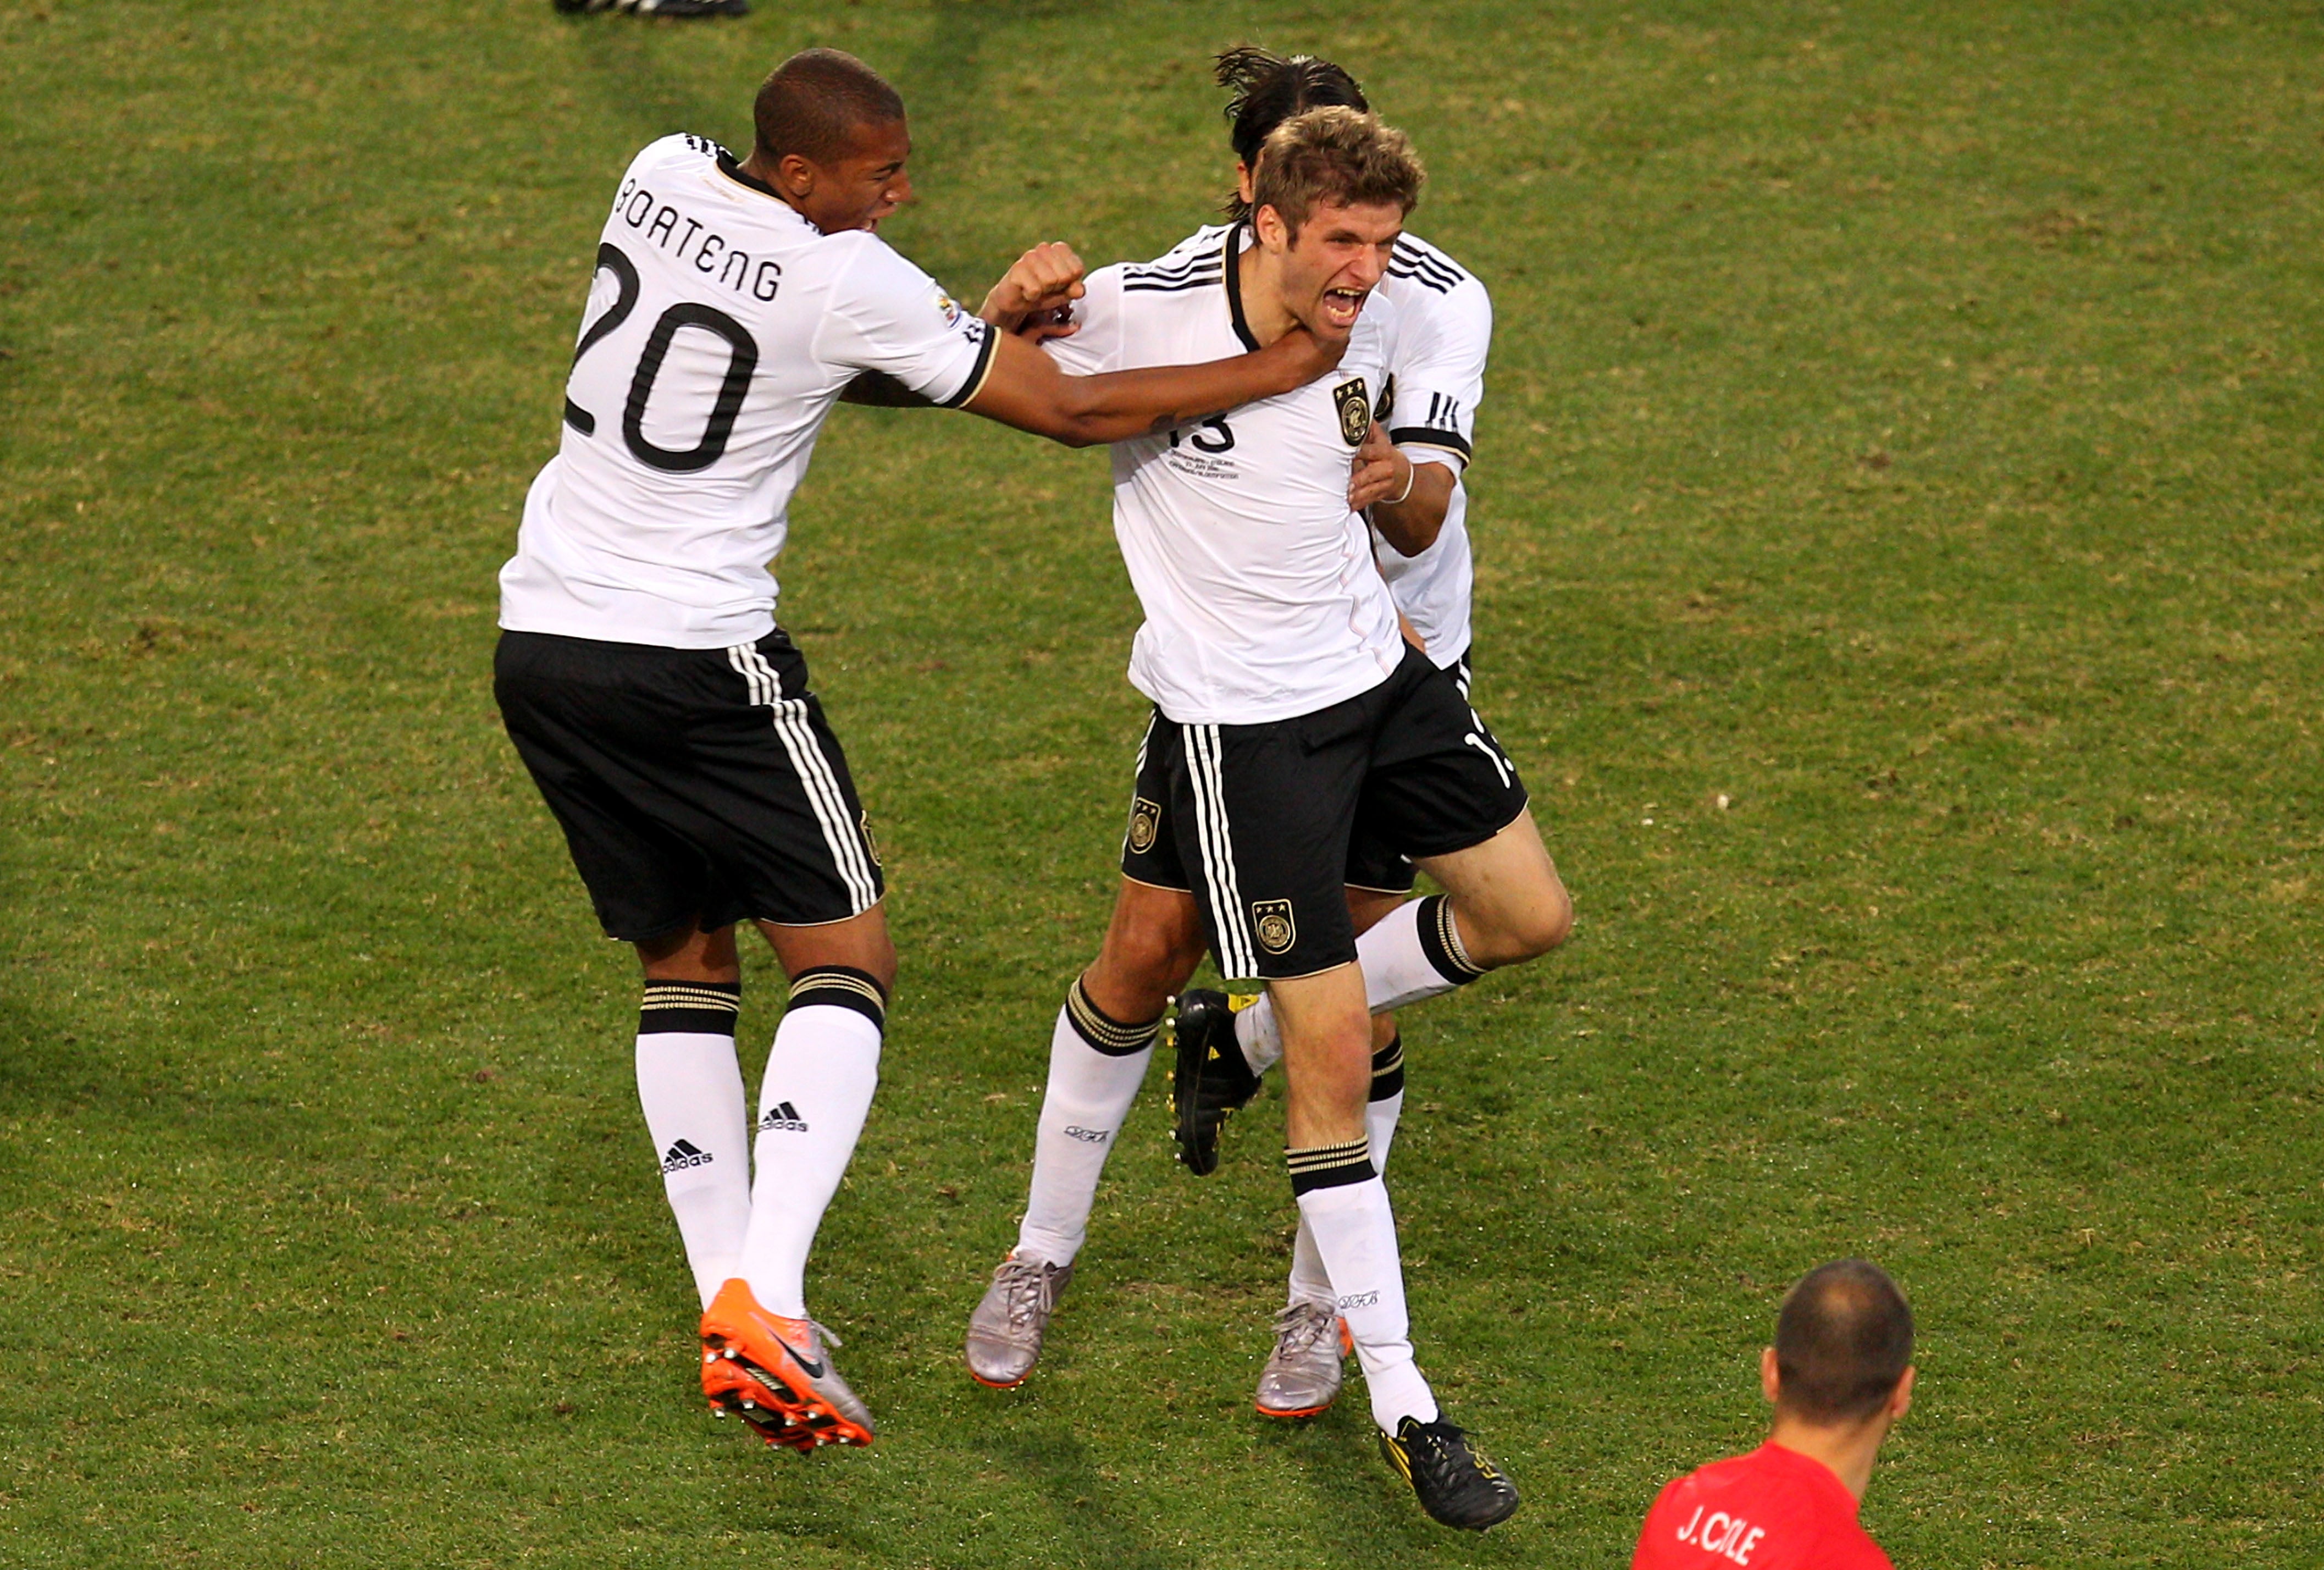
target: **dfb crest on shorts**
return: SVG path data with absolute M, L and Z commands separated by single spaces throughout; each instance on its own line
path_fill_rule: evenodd
M 1287 900 L 1252 901 L 1251 909 L 1257 941 L 1267 953 L 1277 955 L 1286 953 L 1295 943 L 1296 935 L 1292 903 Z
M 1128 843 L 1132 852 L 1142 854 L 1151 848 L 1157 837 L 1160 808 L 1157 804 L 1142 798 L 1134 798 L 1128 833 Z
M 1333 390 L 1343 441 L 1351 448 L 1360 446 L 1369 433 L 1372 417 L 1365 379 L 1358 376 L 1340 383 Z
M 1372 410 L 1372 419 L 1377 422 L 1386 424 L 1390 419 L 1395 406 L 1396 383 L 1394 374 L 1390 374 L 1385 378 L 1381 392 Z
M 871 827 L 867 809 L 861 814 L 859 820 L 859 828 L 864 846 L 874 866 L 884 866 L 876 838 Z

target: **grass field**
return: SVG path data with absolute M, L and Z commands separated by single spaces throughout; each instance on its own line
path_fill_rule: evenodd
M 2319 638 L 2324 24 L 2295 5 L 774 5 L 734 25 L 556 18 L 548 5 L 0 0 L 0 1561 L 47 1565 L 1616 1565 L 1663 1478 L 1756 1437 L 1755 1360 L 1785 1279 L 1845 1251 L 1887 1262 L 1919 1307 L 1922 1395 L 1875 1480 L 1865 1519 L 1902 1565 L 2313 1565 L 2324 1460 Z M 499 732 L 487 686 L 494 586 L 525 483 L 548 455 L 596 223 L 633 149 L 680 127 L 742 143 L 749 88 L 793 47 L 836 43 L 889 70 L 914 107 L 919 201 L 888 233 L 959 292 L 980 291 L 1024 243 L 1064 236 L 1094 261 L 1155 254 L 1203 217 L 1224 171 L 1204 52 L 1247 39 L 1334 53 L 1417 138 L 1435 180 L 1415 225 L 1491 284 L 1500 328 L 1474 475 L 1481 706 L 1523 766 L 1582 916 L 1567 951 L 1408 1018 L 1413 1094 L 1393 1171 L 1425 1367 L 1527 1492 L 1525 1513 L 1484 1540 L 1431 1528 L 1371 1454 L 1360 1399 L 1304 1427 L 1265 1427 L 1247 1408 L 1289 1233 L 1271 1100 L 1237 1126 L 1222 1174 L 1196 1185 L 1169 1162 L 1158 1092 L 1137 1112 L 1041 1373 L 1007 1395 L 960 1374 L 959 1332 L 1020 1203 L 1050 1017 L 1101 928 L 1139 703 L 1120 676 L 1136 613 L 1107 530 L 1102 465 L 958 416 L 841 411 L 797 509 L 784 614 L 816 669 L 882 835 L 905 968 L 879 1101 L 809 1283 L 884 1431 L 879 1448 L 795 1462 L 706 1421 L 691 1391 L 690 1296 L 629 1083 L 633 964 L 596 935 L 558 839 Z M 779 995 L 763 954 L 750 961 L 745 1060 L 765 1048 Z

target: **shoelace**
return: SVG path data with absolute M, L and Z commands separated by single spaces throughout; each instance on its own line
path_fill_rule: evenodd
M 1337 1313 L 1322 1306 L 1303 1303 L 1292 1305 L 1278 1312 L 1276 1317 L 1278 1349 L 1287 1356 L 1301 1356 L 1310 1353 L 1327 1334 L 1336 1336 Z
M 1047 1305 L 1050 1273 L 1047 1266 L 1039 1262 L 1012 1259 L 1003 1262 L 997 1279 L 1006 1290 L 1009 1319 L 1011 1329 L 1027 1327 Z

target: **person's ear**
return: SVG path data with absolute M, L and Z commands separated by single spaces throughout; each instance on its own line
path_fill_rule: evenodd
M 1760 1364 L 1763 1395 L 1771 1405 L 1778 1400 L 1780 1385 L 1778 1360 L 1775 1348 L 1768 1346 L 1763 1350 Z
M 1910 1410 L 1913 1389 L 1915 1381 L 1916 1369 L 1909 1365 L 1900 1378 L 1888 1404 L 1888 1415 L 1892 1422 L 1902 1418 Z
M 1288 248 L 1288 229 L 1278 211 L 1271 205 L 1257 208 L 1253 216 L 1254 233 L 1265 248 L 1273 253 L 1280 254 Z
M 1237 162 L 1238 191 L 1240 199 L 1248 205 L 1253 197 L 1253 182 L 1250 167 L 1240 158 Z
M 811 195 L 816 184 L 816 171 L 815 165 L 799 153 L 786 154 L 779 161 L 775 171 L 779 187 L 795 199 L 804 199 Z

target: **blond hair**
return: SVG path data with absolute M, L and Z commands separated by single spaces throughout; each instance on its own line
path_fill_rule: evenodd
M 1316 206 L 1395 205 L 1407 215 L 1417 203 L 1425 174 L 1406 134 L 1370 113 L 1340 105 L 1311 109 L 1285 120 L 1265 138 L 1253 175 L 1252 208 L 1273 207 L 1294 239 Z

